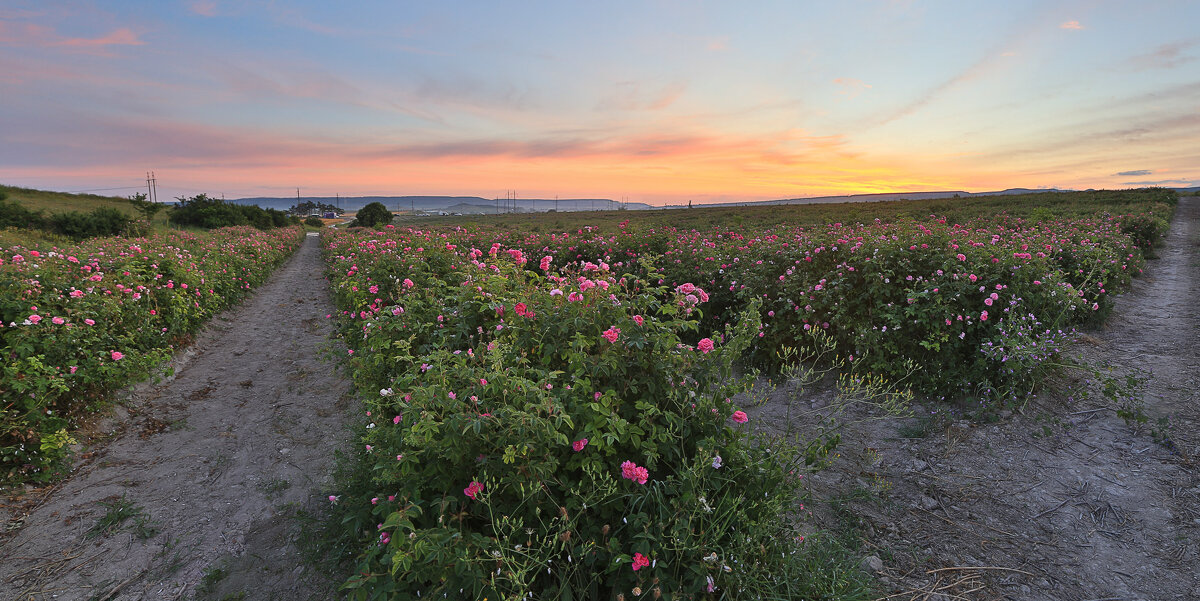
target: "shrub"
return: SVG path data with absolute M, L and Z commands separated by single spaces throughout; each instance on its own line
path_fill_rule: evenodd
M 324 223 L 320 217 L 310 216 L 305 219 L 303 223 L 308 226 L 315 227 L 323 227 Z
M 255 205 L 243 205 L 227 202 L 222 199 L 212 198 L 203 193 L 190 198 L 178 197 L 179 205 L 171 209 L 168 219 L 172 224 L 210 229 L 241 225 L 251 225 L 260 230 L 266 230 L 278 227 L 284 227 L 294 223 L 284 212 L 273 209 L 264 209 Z
M 95 208 L 89 213 L 74 211 L 52 215 L 48 220 L 50 228 L 56 233 L 69 237 L 75 240 L 82 240 L 86 238 L 118 235 L 129 226 L 133 220 L 122 212 L 116 209 L 108 207 Z
M 327 246 L 336 297 L 348 314 L 341 327 L 354 353 L 349 361 L 358 390 L 368 391 L 366 427 L 361 455 L 364 490 L 344 490 L 335 502 L 364 549 L 358 574 L 346 584 L 356 598 L 493 597 L 609 598 L 635 590 L 681 597 L 722 589 L 734 597 L 759 598 L 777 593 L 777 575 L 800 572 L 786 567 L 802 558 L 785 514 L 793 504 L 801 456 L 777 445 L 755 445 L 731 427 L 745 417 L 729 400 L 746 382 L 732 377 L 732 365 L 758 331 L 757 307 L 748 307 L 738 325 L 700 338 L 696 327 L 706 293 L 695 286 L 663 287 L 630 276 L 614 277 L 605 266 L 586 266 L 586 271 L 546 277 L 521 269 L 523 255 L 481 261 L 481 250 L 462 251 L 433 239 L 364 238 L 338 233 Z
M 365 206 L 356 213 L 356 219 L 357 225 L 364 227 L 374 227 L 391 223 L 393 216 L 383 204 L 378 202 L 371 202 Z

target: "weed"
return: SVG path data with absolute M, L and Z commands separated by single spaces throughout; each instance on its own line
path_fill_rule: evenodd
M 98 503 L 106 508 L 106 512 L 85 535 L 88 540 L 93 539 L 99 536 L 108 536 L 122 529 L 123 523 L 132 518 L 136 520 L 133 529 L 138 538 L 148 538 L 157 533 L 157 529 L 149 521 L 149 517 L 142 508 L 123 495 L 118 498 L 111 498 Z
M 287 489 L 291 486 L 290 482 L 286 479 L 282 478 L 275 478 L 267 481 L 260 481 L 257 486 L 259 490 L 265 494 L 268 499 L 271 499 L 278 494 Z
M 214 588 L 229 575 L 226 564 L 223 562 L 217 565 L 211 565 L 206 568 L 199 583 L 196 587 L 195 592 L 199 595 L 205 595 L 214 592 Z

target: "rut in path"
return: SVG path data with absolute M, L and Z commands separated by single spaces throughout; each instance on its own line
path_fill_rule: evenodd
M 331 470 L 335 449 L 348 440 L 349 385 L 320 354 L 328 345 L 326 315 L 332 311 L 319 254 L 319 239 L 310 235 L 296 254 L 246 303 L 217 317 L 194 345 L 190 359 L 172 382 L 146 389 L 99 427 L 118 432 L 25 518 L 23 527 L 0 541 L 0 599 L 131 600 L 218 598 L 245 591 L 247 599 L 325 599 L 329 585 L 304 569 L 295 544 L 299 526 L 292 516 L 299 508 L 312 507 Z M 93 531 L 107 508 L 123 501 L 141 512 L 107 534 Z

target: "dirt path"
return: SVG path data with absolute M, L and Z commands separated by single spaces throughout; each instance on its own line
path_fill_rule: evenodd
M 294 512 L 317 503 L 316 495 L 331 469 L 334 448 L 349 438 L 343 423 L 348 416 L 349 386 L 320 355 L 330 329 L 324 319 L 332 307 L 321 274 L 318 239 L 310 235 L 300 250 L 245 304 L 218 317 L 194 344 L 194 354 L 172 382 L 135 393 L 133 401 L 99 426 L 117 433 L 24 519 L 24 526 L 0 540 L 0 599 L 135 600 L 210 598 L 285 599 L 326 599 L 328 585 L 302 567 L 294 541 L 299 527 Z M 109 510 L 102 503 L 137 514 L 105 534 L 93 531 Z
M 1017 414 L 988 425 L 891 420 L 875 421 L 868 409 L 851 409 L 841 417 L 847 424 L 835 466 L 810 478 L 817 499 L 839 498 L 848 511 L 827 510 L 817 517 L 821 527 L 854 532 L 873 556 L 864 560 L 879 576 L 890 599 L 927 599 L 1105 601 L 1200 599 L 1200 381 L 1200 227 L 1200 198 L 1183 198 L 1166 241 L 1131 292 L 1121 297 L 1107 327 L 1089 333 L 1091 343 L 1080 344 L 1074 353 L 1103 372 L 1099 378 L 1076 371 Z M 1143 411 L 1152 426 L 1158 417 L 1170 417 L 1169 444 L 1157 443 L 1147 427 L 1135 428 L 1116 414 L 1117 404 L 1099 394 L 1105 379 L 1148 373 Z M 767 429 L 786 422 L 801 426 L 816 422 L 813 406 L 823 407 L 829 392 L 801 395 L 777 389 L 765 404 L 750 412 Z

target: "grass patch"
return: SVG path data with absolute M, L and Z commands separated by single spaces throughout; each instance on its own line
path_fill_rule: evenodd
M 102 536 L 106 537 L 120 530 L 129 529 L 140 539 L 148 539 L 158 533 L 158 528 L 150 519 L 144 509 L 123 495 L 119 497 L 103 500 L 99 504 L 107 509 L 105 513 L 84 536 L 89 540 Z M 132 525 L 126 526 L 126 522 L 133 520 Z
M 286 479 L 282 478 L 276 478 L 266 481 L 261 481 L 257 484 L 257 488 L 269 499 L 271 499 L 291 486 L 290 482 Z

